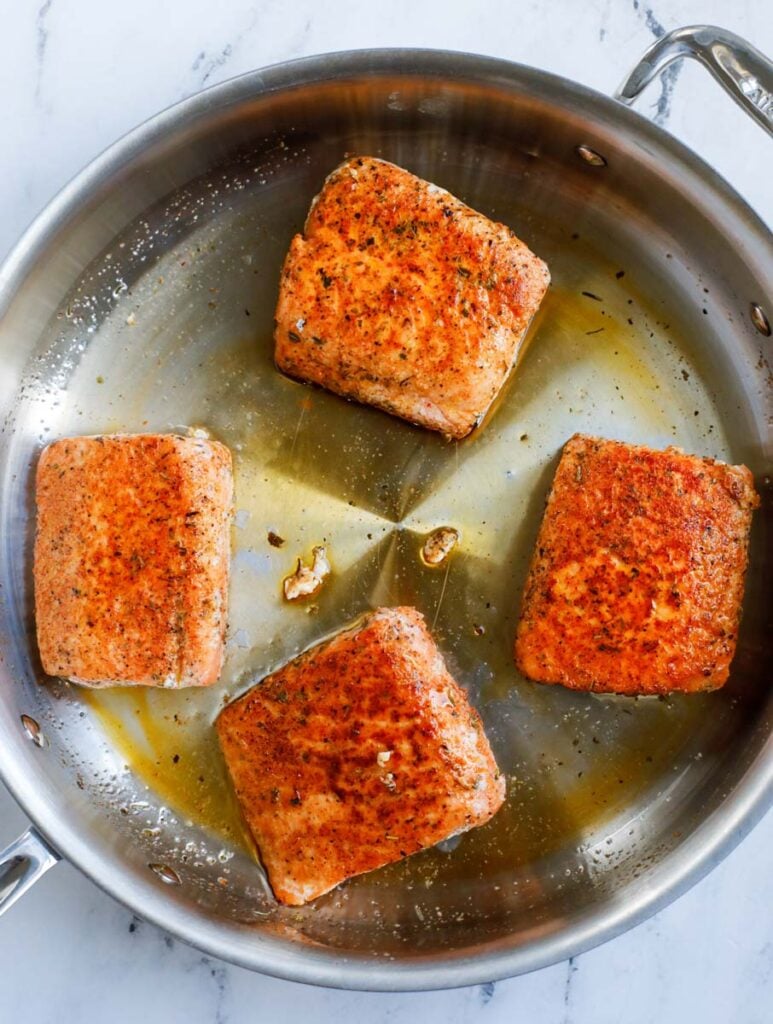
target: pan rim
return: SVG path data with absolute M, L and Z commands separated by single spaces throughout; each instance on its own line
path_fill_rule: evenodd
M 232 963 L 281 978 L 337 988 L 390 991 L 426 990 L 479 984 L 535 970 L 584 952 L 645 920 L 692 886 L 733 849 L 760 819 L 773 799 L 773 736 L 769 738 L 744 777 L 716 811 L 661 863 L 656 883 L 630 903 L 605 904 L 581 916 L 568 932 L 545 936 L 526 946 L 467 955 L 440 956 L 397 963 L 296 947 L 288 958 L 289 941 L 261 935 L 259 942 L 244 942 L 251 930 L 245 926 L 216 924 L 199 909 L 172 899 L 159 900 L 156 882 L 117 866 L 106 850 L 93 851 L 85 837 L 30 784 L 23 759 L 0 748 L 0 775 L 19 805 L 51 844 L 103 890 L 145 918 L 185 942 Z M 588 102 L 622 129 L 627 125 L 635 134 L 701 178 L 701 182 L 762 248 L 771 246 L 771 234 L 760 218 L 723 178 L 683 144 L 639 114 L 601 93 L 562 77 L 504 60 L 455 51 L 399 48 L 342 51 L 283 62 L 227 80 L 161 111 L 113 143 L 59 191 L 12 248 L 0 270 L 0 317 L 4 314 L 21 284 L 76 210 L 125 167 L 147 153 L 170 132 L 204 117 L 265 94 L 354 77 L 392 76 L 454 78 L 502 88 L 526 89 L 549 98 L 564 94 Z

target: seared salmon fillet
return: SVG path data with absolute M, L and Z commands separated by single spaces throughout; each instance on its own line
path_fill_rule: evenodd
M 45 672 L 93 687 L 130 684 L 171 687 L 209 685 L 218 679 L 222 662 L 230 559 L 230 522 L 233 492 L 231 454 L 224 445 L 210 440 L 166 435 L 118 435 L 66 438 L 54 442 L 43 450 L 36 472 L 37 528 L 34 557 L 36 624 L 41 659 Z
M 311 207 L 303 234 L 294 237 L 283 267 L 276 316 L 275 357 L 278 367 L 289 375 L 381 409 L 456 439 L 465 436 L 479 423 L 502 386 L 519 353 L 526 331 L 549 285 L 548 267 L 506 226 L 495 223 L 441 189 L 388 162 L 370 157 L 353 157 L 332 172 Z
M 664 451 L 576 434 L 565 445 L 548 500 L 523 598 L 515 648 L 517 666 L 528 678 L 581 690 L 641 694 L 711 690 L 724 685 L 735 650 L 743 593 L 752 510 L 759 504 L 750 470 L 669 448 Z
M 276 897 L 280 902 L 298 906 L 318 897 L 350 877 L 395 861 L 487 821 L 501 805 L 506 791 L 478 715 L 448 671 L 420 613 L 412 608 L 378 609 L 356 625 L 294 660 L 224 709 L 217 720 L 218 737 L 248 826 L 256 841 Z

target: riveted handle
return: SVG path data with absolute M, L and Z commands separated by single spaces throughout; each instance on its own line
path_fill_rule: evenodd
M 17 840 L 0 853 L 0 914 L 4 913 L 19 898 L 48 870 L 59 862 L 59 856 L 52 850 L 35 829 L 31 828 Z
M 642 92 L 672 61 L 685 57 L 695 59 L 705 66 L 733 99 L 769 133 L 773 135 L 773 62 L 746 41 L 732 32 L 713 26 L 697 25 L 674 30 L 658 39 L 647 51 L 616 92 L 614 97 L 627 105 L 632 104 Z

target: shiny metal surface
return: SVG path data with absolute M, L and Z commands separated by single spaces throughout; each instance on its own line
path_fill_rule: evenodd
M 0 454 L 2 469 L 0 516 L 0 768 L 7 784 L 54 847 L 134 911 L 213 954 L 281 977 L 353 988 L 414 989 L 469 984 L 523 972 L 572 955 L 640 921 L 709 869 L 753 824 L 769 803 L 772 781 L 766 589 L 771 570 L 767 508 L 756 519 L 741 641 L 731 684 L 715 695 L 634 702 L 537 686 L 517 677 L 510 654 L 520 590 L 558 450 L 571 432 L 582 430 L 745 461 L 762 480 L 771 463 L 764 344 L 747 313 L 753 300 L 770 309 L 770 235 L 741 200 L 685 147 L 617 103 L 558 78 L 496 60 L 427 51 L 374 51 L 303 60 L 235 79 L 161 114 L 104 154 L 55 200 L 0 270 Z M 209 725 L 218 707 L 279 663 L 376 603 L 412 602 L 425 611 L 452 669 L 477 703 L 509 786 L 508 805 L 485 829 L 353 882 L 301 911 L 276 908 L 240 827 Z M 272 316 L 281 258 L 329 168 L 355 150 L 387 157 L 448 188 L 477 208 L 510 224 L 552 267 L 554 284 L 522 363 L 483 429 L 457 445 L 279 376 L 271 360 Z M 206 427 L 235 453 L 237 501 L 228 655 L 222 682 L 207 693 L 88 693 L 41 677 L 30 610 L 31 475 L 41 444 L 60 434 Z M 324 541 L 334 569 L 312 612 L 282 604 L 280 586 L 296 559 Z M 460 530 L 459 544 L 441 569 L 425 566 L 419 556 L 427 533 L 442 525 Z M 19 716 L 39 721 L 45 743 L 31 743 Z M 606 167 L 578 160 L 577 146 L 605 155 Z M 268 544 L 268 530 L 286 539 L 282 549 Z
M 655 41 L 616 92 L 615 98 L 626 104 L 632 104 L 645 88 L 674 61 L 686 57 L 695 59 L 704 65 L 732 98 L 769 133 L 773 134 L 773 64 L 767 57 L 741 37 L 727 30 L 713 26 L 697 25 L 673 30 Z
M 58 855 L 47 845 L 34 828 L 30 828 L 21 837 L 0 852 L 0 913 L 5 912 L 47 871 L 59 861 Z

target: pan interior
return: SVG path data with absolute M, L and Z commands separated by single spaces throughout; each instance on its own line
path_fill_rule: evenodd
M 747 651 L 754 643 L 753 611 L 730 686 L 716 694 L 639 700 L 581 694 L 533 684 L 518 675 L 511 654 L 520 595 L 547 491 L 561 446 L 576 431 L 738 460 L 749 456 L 744 422 L 730 414 L 733 380 L 719 384 L 704 342 L 733 330 L 725 317 L 704 315 L 714 283 L 685 272 L 684 258 L 662 228 L 594 199 L 589 170 L 572 156 L 541 156 L 515 136 L 463 137 L 430 121 L 366 131 L 355 112 L 332 128 L 274 131 L 213 160 L 213 166 L 153 201 L 89 262 L 40 334 L 6 431 L 13 436 L 11 473 L 20 511 L 9 527 L 17 539 L 14 595 L 26 632 L 26 709 L 40 719 L 49 738 L 50 771 L 59 773 L 73 813 L 139 871 L 150 863 L 170 865 L 183 881 L 174 897 L 195 903 L 219 920 L 251 923 L 273 934 L 387 957 L 469 950 L 484 942 L 528 940 L 633 886 L 694 827 L 714 799 L 716 774 L 754 732 L 760 697 Z M 218 710 L 273 669 L 374 606 L 412 604 L 424 613 L 452 671 L 478 708 L 509 790 L 506 806 L 488 825 L 442 846 L 355 880 L 300 911 L 277 908 L 240 823 L 211 727 Z M 326 173 L 352 151 L 384 156 L 447 188 L 478 210 L 508 224 L 549 264 L 554 281 L 523 357 L 492 413 L 474 435 L 458 444 L 281 376 L 272 365 L 272 320 L 281 261 Z M 31 476 L 37 449 L 57 436 L 107 432 L 182 431 L 199 428 L 229 445 L 235 459 L 236 509 L 227 654 L 221 682 L 207 691 L 87 691 L 45 679 L 37 668 L 30 605 Z M 291 607 L 281 598 L 281 579 L 320 542 L 326 544 L 334 574 L 313 602 Z M 445 567 L 426 568 L 418 555 L 425 534 L 441 524 L 458 528 L 462 540 Z M 269 530 L 284 538 L 281 548 L 268 543 Z

